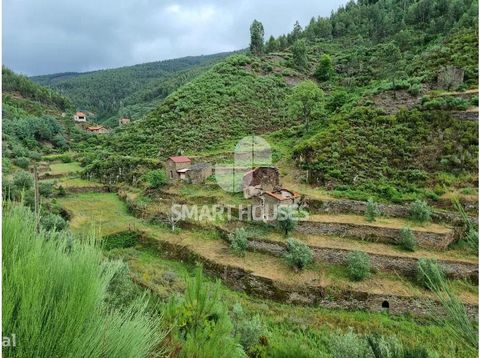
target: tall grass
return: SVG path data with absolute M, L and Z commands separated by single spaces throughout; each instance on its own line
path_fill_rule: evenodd
M 119 267 L 118 263 L 105 261 L 97 247 L 90 242 L 78 243 L 69 248 L 66 240 L 62 240 L 62 234 L 47 232 L 35 233 L 35 219 L 33 213 L 24 206 L 8 203 L 4 205 L 3 220 L 3 318 L 2 327 L 4 336 L 16 334 L 16 347 L 4 348 L 4 356 L 9 357 L 143 357 L 156 355 L 158 351 L 157 343 L 163 338 L 158 319 L 145 314 L 145 302 L 140 300 L 121 312 L 114 310 L 105 304 L 108 286 Z
M 423 266 L 419 265 L 419 269 L 424 277 L 428 288 L 435 293 L 436 297 L 443 307 L 445 315 L 438 315 L 436 311 L 432 309 L 432 316 L 450 332 L 457 342 L 464 345 L 472 352 L 473 356 L 478 356 L 479 343 L 478 334 L 478 322 L 474 322 L 469 316 L 466 307 L 454 293 L 448 282 L 443 276 L 439 277 L 424 268 Z

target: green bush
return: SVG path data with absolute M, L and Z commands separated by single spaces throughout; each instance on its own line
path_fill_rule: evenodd
M 30 162 L 30 161 L 28 158 L 24 157 L 18 157 L 20 158 L 15 158 L 13 161 L 14 164 L 19 167 L 23 169 L 28 169 Z
M 442 287 L 444 282 L 445 278 L 444 272 L 435 260 L 422 258 L 418 260 L 417 265 L 416 274 L 417 272 L 417 282 L 422 286 L 429 289 L 433 289 L 437 287 Z
M 427 222 L 431 221 L 431 213 L 432 215 L 431 209 L 427 202 L 421 200 L 417 200 L 410 204 L 410 215 L 412 219 L 420 223 Z
M 356 334 L 351 330 L 345 334 L 341 332 L 337 332 L 331 336 L 330 345 L 331 356 L 334 358 L 359 358 L 370 357 L 372 356 L 370 348 L 365 340 L 360 336 Z
M 350 279 L 356 281 L 360 281 L 367 277 L 370 273 L 371 267 L 371 263 L 369 255 L 367 253 L 359 251 L 355 251 L 347 254 L 347 268 Z
M 297 224 L 297 221 L 295 215 L 294 209 L 290 207 L 279 207 L 278 210 L 276 224 L 280 231 L 287 237 L 290 232 L 294 230 Z
M 178 356 L 183 357 L 246 357 L 242 347 L 233 336 L 233 324 L 229 316 L 220 294 L 220 283 L 212 284 L 205 281 L 201 269 L 196 269 L 195 276 L 191 278 L 187 278 L 185 294 L 181 297 L 173 296 L 164 308 L 163 316 L 166 324 L 171 327 L 170 338 L 172 345 L 178 347 Z
M 230 247 L 235 253 L 236 254 L 240 256 L 244 256 L 247 249 L 248 248 L 248 244 L 247 233 L 244 228 L 237 228 L 233 233 L 228 234 L 228 239 L 230 243 Z
M 308 265 L 313 262 L 314 255 L 312 250 L 308 246 L 301 242 L 293 239 L 287 239 L 287 251 L 284 256 L 290 266 L 296 269 L 304 269 Z
M 400 234 L 401 238 L 400 241 L 400 245 L 404 250 L 413 252 L 416 248 L 417 243 L 414 235 L 409 227 L 404 227 L 400 229 Z
M 367 221 L 371 222 L 375 221 L 376 217 L 380 215 L 381 214 L 377 204 L 371 197 L 370 199 L 368 199 L 366 208 L 365 212 L 365 216 L 367 220 Z
M 164 170 L 153 170 L 146 173 L 144 177 L 148 185 L 148 187 L 154 189 L 159 188 L 163 186 L 167 183 L 166 176 Z
M 33 187 L 33 178 L 31 174 L 25 171 L 20 171 L 16 173 L 15 174 L 13 178 L 13 184 L 16 189 L 21 190 L 27 190 Z
M 18 344 L 14 347 L 3 347 L 3 354 L 7 357 L 114 357 L 134 358 L 158 355 L 163 334 L 158 320 L 147 315 L 144 311 L 145 302 L 139 301 L 120 312 L 114 307 L 107 306 L 105 302 L 107 288 L 119 266 L 116 262 L 104 260 L 101 252 L 89 242 L 75 241 L 74 245 L 68 248 L 67 240 L 56 240 L 60 234 L 46 231 L 37 234 L 34 215 L 29 209 L 12 204 L 6 204 L 3 213 L 3 279 L 2 328 L 3 332 L 14 333 L 26 344 Z
M 39 191 L 40 195 L 46 198 L 47 198 L 51 197 L 53 193 L 54 185 L 53 183 L 45 182 L 40 182 L 39 185 Z
M 57 214 L 50 213 L 46 215 L 41 217 L 40 221 L 41 227 L 48 231 L 61 231 L 67 228 L 68 224 L 61 216 Z
M 233 306 L 232 313 L 235 335 L 246 352 L 251 356 L 257 357 L 258 356 L 262 357 L 264 355 L 257 355 L 262 351 L 262 347 L 260 345 L 260 339 L 265 336 L 266 330 L 259 316 L 248 317 L 244 312 L 242 306 L 238 303 Z
M 102 241 L 102 247 L 106 250 L 111 250 L 117 248 L 127 248 L 135 246 L 138 240 L 139 236 L 138 232 L 130 231 L 125 231 L 127 232 L 122 232 L 104 237 Z

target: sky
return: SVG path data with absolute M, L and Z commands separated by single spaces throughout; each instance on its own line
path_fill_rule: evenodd
M 313 16 L 329 16 L 331 12 L 347 1 L 345 0 L 315 1 L 309 0 L 174 0 L 3 0 L 2 39 L 3 64 L 17 72 L 29 75 L 34 75 L 64 72 L 81 72 L 105 68 L 110 68 L 193 55 L 203 55 L 246 48 L 249 43 L 249 26 L 254 19 L 261 21 L 265 29 L 265 40 L 271 35 L 277 36 L 291 31 L 296 20 L 304 27 Z

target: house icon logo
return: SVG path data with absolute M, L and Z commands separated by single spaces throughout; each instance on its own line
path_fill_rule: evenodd
M 254 168 L 262 166 L 272 166 L 272 152 L 271 147 L 267 141 L 260 136 L 252 135 L 243 138 L 236 144 L 233 155 L 233 164 L 231 160 L 223 163 L 219 163 L 215 164 L 215 179 L 218 185 L 225 191 L 235 193 L 243 191 L 243 180 L 245 175 Z

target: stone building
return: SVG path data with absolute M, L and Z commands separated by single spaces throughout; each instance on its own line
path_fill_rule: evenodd
M 81 112 L 76 112 L 74 116 L 74 120 L 75 122 L 84 123 L 87 121 L 87 117 L 85 113 Z
M 167 159 L 166 164 L 167 178 L 170 183 L 174 183 L 180 180 L 186 180 L 186 174 L 191 165 L 191 159 L 185 156 L 172 156 Z
M 129 124 L 130 123 L 130 119 L 128 118 L 120 118 L 119 120 L 119 124 L 120 126 Z
M 271 220 L 275 219 L 277 211 L 280 206 L 285 206 L 285 207 L 299 204 L 302 196 L 298 193 L 283 188 L 272 191 L 266 191 L 259 195 L 252 198 L 253 199 L 252 212 L 255 220 L 261 218 L 264 220 Z
M 96 125 L 98 126 L 88 126 L 86 129 L 88 132 L 98 134 L 103 134 L 108 132 L 108 129 L 101 125 Z
M 280 177 L 278 169 L 274 167 L 261 166 L 253 169 L 247 172 L 243 177 L 242 187 L 245 198 L 250 198 L 258 195 L 264 192 L 270 192 L 280 187 Z
M 198 163 L 190 166 L 190 167 L 186 173 L 186 181 L 193 184 L 200 184 L 205 182 L 208 177 L 212 175 L 212 167 L 210 164 L 206 163 Z

